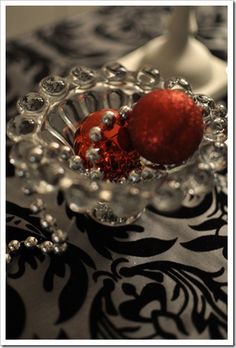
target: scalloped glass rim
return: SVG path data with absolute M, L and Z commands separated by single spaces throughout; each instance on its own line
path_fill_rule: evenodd
M 211 132 L 211 124 L 218 115 L 213 116 L 216 109 L 214 101 L 210 97 L 194 95 L 188 82 L 181 78 L 175 78 L 164 81 L 160 76 L 158 70 L 151 67 L 145 67 L 136 72 L 128 71 L 118 63 L 105 65 L 102 69 L 96 71 L 83 67 L 77 67 L 76 76 L 73 76 L 73 68 L 67 77 L 61 78 L 65 86 L 65 91 L 60 94 L 46 93 L 42 88 L 42 83 L 39 84 L 39 94 L 33 92 L 36 96 L 41 94 L 45 101 L 44 107 L 37 112 L 22 112 L 18 117 L 33 119 L 38 126 L 33 135 L 15 134 L 11 126 L 14 121 L 10 121 L 8 125 L 8 136 L 15 142 L 25 139 L 31 139 L 46 148 L 53 142 L 69 147 L 73 156 L 73 137 L 79 122 L 93 112 L 103 108 L 111 108 L 118 109 L 124 105 L 131 106 L 138 100 L 140 96 L 157 88 L 181 88 L 203 108 L 208 126 L 207 134 L 199 148 L 204 147 L 206 143 L 215 145 L 216 141 L 223 144 L 226 138 L 224 128 L 217 133 L 219 127 L 213 127 Z M 121 225 L 134 221 L 145 206 L 155 196 L 163 183 L 168 186 L 168 181 L 164 177 L 168 174 L 178 181 L 182 173 L 188 183 L 189 179 L 186 169 L 193 167 L 204 159 L 199 149 L 190 159 L 181 165 L 167 166 L 160 177 L 147 182 L 131 183 L 126 182 L 126 186 L 138 188 L 143 204 L 137 204 L 137 211 L 130 209 L 130 216 L 123 220 L 119 217 L 118 221 L 103 221 L 95 216 L 94 208 L 99 200 L 99 193 L 108 191 L 119 196 L 119 191 L 124 191 L 119 188 L 124 184 L 99 181 L 97 190 L 86 209 L 81 209 L 82 212 L 89 212 L 95 220 L 108 225 Z M 71 186 L 81 181 L 85 185 L 91 185 L 94 181 L 87 175 L 74 171 L 58 159 L 59 164 L 64 168 L 65 174 L 63 179 L 54 187 L 43 182 L 38 187 L 39 193 L 46 193 L 57 188 L 61 188 L 67 192 Z M 70 206 L 73 210 L 80 211 L 80 207 L 75 207 L 73 200 Z M 182 204 L 183 200 L 176 204 L 175 210 Z M 188 192 L 186 182 L 182 189 Z M 224 110 L 218 106 L 222 116 Z M 106 204 L 110 204 L 109 200 L 102 200 Z M 55 76 L 55 81 L 59 80 L 60 76 Z M 119 207 L 119 201 L 116 209 L 123 211 Z M 174 194 L 176 189 L 171 188 Z M 207 158 L 203 162 L 207 164 Z

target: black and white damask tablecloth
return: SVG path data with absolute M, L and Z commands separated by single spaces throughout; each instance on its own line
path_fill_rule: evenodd
M 48 210 L 57 217 L 58 225 L 69 233 L 69 249 L 63 256 L 44 256 L 40 252 L 23 250 L 9 266 L 7 276 L 7 339 L 14 339 L 156 339 L 227 339 L 227 212 L 226 175 L 221 175 L 219 185 L 196 206 L 195 202 L 173 214 L 165 215 L 149 205 L 141 218 L 132 225 L 116 228 L 105 227 L 80 214 L 76 214 L 69 210 L 61 193 L 51 194 L 47 199 Z M 152 38 L 162 34 L 171 9 L 163 7 L 102 7 L 44 28 L 7 43 L 7 119 L 16 115 L 16 102 L 19 95 L 32 91 L 43 77 L 50 74 L 64 75 L 75 64 L 98 67 L 108 61 L 115 60 L 145 43 Z M 45 237 L 37 217 L 28 208 L 34 198 L 21 195 L 19 179 L 13 176 L 13 168 L 7 161 L 7 241 L 26 238 L 30 233 L 43 241 Z M 226 60 L 226 7 L 197 7 L 198 35 L 216 56 Z M 7 139 L 7 154 L 12 144 Z

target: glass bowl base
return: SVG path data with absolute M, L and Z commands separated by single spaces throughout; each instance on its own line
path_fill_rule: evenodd
M 107 203 L 99 202 L 98 202 L 95 208 L 88 212 L 88 216 L 97 222 L 103 225 L 117 227 L 122 226 L 133 223 L 135 221 L 141 216 L 145 209 L 143 209 L 140 211 L 131 215 L 125 216 L 120 216 L 116 215 Z

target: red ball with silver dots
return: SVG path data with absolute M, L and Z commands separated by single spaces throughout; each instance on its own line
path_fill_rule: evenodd
M 129 116 L 128 127 L 133 146 L 144 158 L 155 163 L 162 164 L 179 164 L 189 158 L 197 149 L 202 139 L 204 127 L 202 114 L 202 110 L 196 105 L 192 99 L 182 91 L 178 90 L 160 89 L 151 92 L 142 97 L 135 105 Z
M 93 168 L 99 168 L 103 174 L 103 178 L 113 181 L 117 181 L 123 177 L 127 177 L 131 171 L 140 167 L 139 154 L 132 146 L 127 126 L 128 126 L 126 118 L 128 112 L 123 113 L 113 109 L 103 109 L 92 113 L 79 125 L 74 137 L 74 148 L 75 154 L 81 156 L 87 169 Z

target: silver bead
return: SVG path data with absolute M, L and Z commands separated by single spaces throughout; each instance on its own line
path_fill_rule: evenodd
M 43 151 L 42 147 L 40 146 L 35 146 L 35 147 L 31 149 L 28 155 L 28 158 L 29 162 L 33 164 L 38 163 L 42 160 L 44 152 Z
M 182 85 L 182 87 L 187 89 L 191 88 L 189 83 L 186 79 L 182 78 L 180 78 L 178 82 L 181 87 Z
M 120 117 L 121 121 L 123 121 L 127 120 L 128 116 L 128 113 L 132 110 L 129 106 L 125 105 L 126 106 L 122 106 L 119 110 Z
M 54 244 L 53 249 L 54 253 L 56 254 L 60 254 L 64 253 L 67 249 L 68 246 L 67 243 L 64 243 L 60 244 Z
M 57 229 L 52 235 L 51 238 L 54 243 L 61 243 L 66 241 L 67 237 L 68 236 L 66 232 L 62 231 L 61 229 Z
M 100 159 L 99 150 L 98 148 L 94 148 L 90 147 L 86 152 L 86 156 L 87 160 L 88 160 L 93 164 L 94 164 Z
M 30 210 L 34 213 L 36 214 L 37 213 L 41 211 L 45 208 L 45 205 L 42 199 L 41 198 L 37 198 L 30 206 Z
M 121 177 L 119 180 L 120 185 L 121 184 L 125 184 L 127 181 L 128 180 L 124 177 Z
M 115 114 L 111 111 L 107 111 L 103 114 L 102 119 L 102 123 L 108 128 L 112 128 L 115 122 L 116 116 L 115 118 Z
M 40 225 L 41 223 L 42 228 L 51 230 L 52 229 L 56 226 L 56 220 L 53 216 L 49 214 L 45 214 L 40 220 Z
M 63 160 L 66 161 L 71 157 L 72 153 L 72 152 L 69 146 L 62 146 L 59 153 L 59 157 Z
M 44 254 L 45 254 L 49 253 L 53 251 L 54 247 L 53 243 L 50 241 L 46 241 L 42 243 L 39 246 L 39 247 Z
M 103 178 L 103 174 L 100 169 L 101 168 L 96 168 L 98 169 L 91 169 L 89 172 L 89 176 L 91 180 L 102 180 Z
M 137 173 L 137 172 L 133 170 L 133 171 L 130 172 L 128 179 L 131 183 L 136 183 L 140 182 L 141 178 L 141 177 L 140 173 Z
M 20 242 L 17 240 L 13 240 L 9 242 L 8 245 L 8 249 L 12 252 L 19 250 L 20 246 Z
M 10 254 L 8 253 L 7 252 L 5 256 L 6 258 L 6 263 L 9 264 L 11 262 L 12 258 Z
M 33 237 L 34 236 L 30 236 L 26 238 L 24 242 L 25 247 L 30 248 L 35 247 L 38 243 L 38 242 L 37 238 Z
M 50 158 L 50 159 L 54 159 L 58 157 L 59 152 L 60 148 L 60 145 L 58 143 L 54 142 L 53 142 L 49 144 L 47 149 L 46 152 L 46 156 Z
M 26 183 L 22 188 L 22 191 L 24 195 L 29 196 L 36 192 L 35 187 L 31 182 Z
M 99 127 L 92 127 L 89 132 L 89 137 L 92 142 L 97 142 L 101 140 L 103 138 L 101 128 Z
M 19 178 L 25 178 L 29 176 L 29 174 L 27 170 L 26 169 L 16 168 L 15 171 L 15 176 Z
M 83 161 L 81 157 L 76 155 L 73 155 L 69 160 L 69 167 L 74 170 L 77 170 L 83 172 L 84 170 L 84 166 Z

